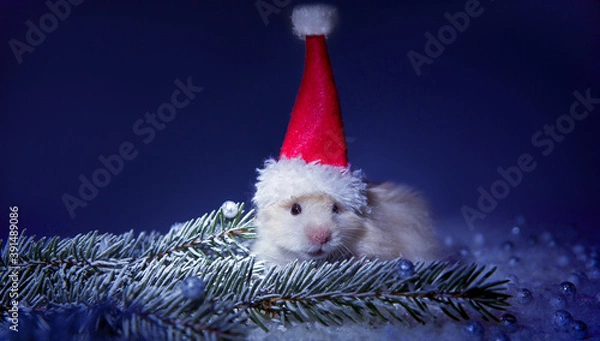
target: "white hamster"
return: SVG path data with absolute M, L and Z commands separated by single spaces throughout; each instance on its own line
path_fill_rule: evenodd
M 268 263 L 282 266 L 294 260 L 321 260 L 334 261 L 351 257 L 390 260 L 401 256 L 414 261 L 435 259 L 438 244 L 425 201 L 419 193 L 407 187 L 390 183 L 369 184 L 367 188 L 367 202 L 370 209 L 369 213 L 361 214 L 344 207 L 329 195 L 322 193 L 315 193 L 291 198 L 258 210 L 256 215 L 257 239 L 253 247 L 253 252 L 259 259 Z

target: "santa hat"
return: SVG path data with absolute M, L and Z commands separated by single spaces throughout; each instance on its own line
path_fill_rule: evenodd
M 290 200 L 303 195 L 320 192 L 331 196 L 347 208 L 360 212 L 367 211 L 366 186 L 361 170 L 351 171 L 348 161 L 347 152 L 339 101 L 327 50 L 325 38 L 333 29 L 337 16 L 336 8 L 325 5 L 306 5 L 294 8 L 292 18 L 295 33 L 306 42 L 306 53 L 304 73 L 278 161 L 271 159 L 266 161 L 264 169 L 260 169 L 253 202 L 260 209 L 276 203 Z

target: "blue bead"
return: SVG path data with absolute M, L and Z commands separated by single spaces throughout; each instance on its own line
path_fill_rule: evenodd
M 485 332 L 484 328 L 481 324 L 480 322 L 472 320 L 466 322 L 463 328 L 466 333 L 466 334 L 470 336 L 470 338 L 477 340 L 483 340 L 484 332 Z
M 559 287 L 559 292 L 563 295 L 569 297 L 573 297 L 576 293 L 576 288 L 574 284 L 570 282 L 566 281 L 564 282 L 562 282 Z
M 502 324 L 506 326 L 512 325 L 516 324 L 517 320 L 515 316 L 509 313 L 506 313 L 501 316 L 501 318 Z
M 413 276 L 415 272 L 414 269 L 414 265 L 411 261 L 406 259 L 401 259 L 397 265 L 397 269 L 399 277 L 404 279 Z
M 517 324 L 517 319 L 515 315 L 507 313 L 503 314 L 502 313 L 502 317 L 499 319 L 501 320 L 503 325 L 508 327 L 509 326 L 513 326 Z
M 570 313 L 564 310 L 559 310 L 557 311 L 556 311 L 553 318 L 553 322 L 554 328 L 558 331 L 568 331 L 568 330 L 571 325 L 573 321 L 572 317 Z
M 521 304 L 526 305 L 530 303 L 533 299 L 533 295 L 531 291 L 528 289 L 524 288 L 519 292 L 518 297 L 518 299 Z
M 511 229 L 511 233 L 514 235 L 519 235 L 521 232 L 521 228 L 519 226 L 515 226 Z
M 514 243 L 513 243 L 510 241 L 506 241 L 501 244 L 501 249 L 506 252 L 509 252 L 513 250 L 514 248 Z
M 516 330 L 517 326 L 517 319 L 514 315 L 509 313 L 506 313 L 501 316 L 501 322 L 504 327 L 510 332 L 512 332 Z
M 180 282 L 178 286 L 183 296 L 191 300 L 196 301 L 203 301 L 205 294 L 205 283 L 199 277 L 193 276 L 187 278 Z
M 572 329 L 574 337 L 578 340 L 582 340 L 586 338 L 588 335 L 588 328 L 586 324 L 584 322 L 577 320 L 572 323 Z

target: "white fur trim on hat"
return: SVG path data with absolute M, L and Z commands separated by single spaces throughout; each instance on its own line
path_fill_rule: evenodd
M 309 35 L 326 35 L 330 34 L 334 27 L 337 20 L 337 11 L 335 7 L 323 4 L 318 4 L 314 5 L 301 5 L 294 8 L 292 15 L 292 20 L 294 31 L 296 34 L 302 38 Z
M 316 193 L 324 193 L 331 196 L 347 208 L 363 213 L 368 213 L 366 190 L 367 185 L 361 170 L 351 171 L 347 168 L 326 165 L 315 162 L 307 163 L 299 158 L 289 159 L 283 158 L 277 161 L 273 159 L 266 160 L 264 169 L 259 169 L 258 181 L 256 185 L 256 191 L 253 201 L 259 210 L 279 202 L 286 201 L 304 195 Z

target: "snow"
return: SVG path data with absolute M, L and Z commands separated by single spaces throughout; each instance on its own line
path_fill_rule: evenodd
M 428 340 L 579 340 L 600 340 L 600 245 L 573 225 L 543 226 L 531 226 L 521 217 L 509 224 L 499 224 L 471 231 L 459 223 L 439 223 L 437 227 L 445 232 L 439 234 L 449 251 L 448 260 L 466 263 L 475 262 L 499 267 L 494 279 L 509 278 L 508 291 L 512 296 L 507 312 L 495 312 L 501 322 L 485 322 L 474 313 L 470 314 L 472 321 L 456 322 L 440 313 L 436 319 L 424 325 L 413 323 L 348 324 L 328 327 L 315 323 L 282 326 L 275 323 L 270 324 L 268 334 L 260 329 L 252 330 L 249 340 Z

